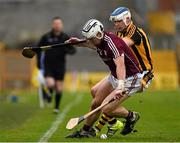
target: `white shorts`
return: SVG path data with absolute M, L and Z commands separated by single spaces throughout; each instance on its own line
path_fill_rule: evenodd
M 125 79 L 125 91 L 127 91 L 127 94 L 130 96 L 134 94 L 135 93 L 144 91 L 145 89 L 146 88 L 142 87 L 142 83 L 141 83 L 143 76 L 149 71 L 143 71 L 143 73 L 138 73 L 132 76 Z M 114 89 L 117 88 L 118 84 L 118 78 L 117 80 L 114 76 L 110 75 L 109 74 L 108 81 L 110 82 Z M 147 88 L 150 85 L 151 81 L 151 79 L 147 84 Z

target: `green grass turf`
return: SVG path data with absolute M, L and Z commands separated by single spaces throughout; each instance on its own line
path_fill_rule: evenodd
M 140 111 L 141 117 L 136 127 L 136 128 L 139 131 L 126 136 L 122 136 L 117 132 L 115 137 L 104 140 L 97 137 L 88 139 L 69 139 L 63 138 L 68 134 L 72 132 L 65 129 L 66 124 L 69 119 L 73 117 L 77 117 L 87 112 L 90 104 L 91 97 L 89 93 L 77 93 L 71 94 L 66 92 L 63 97 L 61 107 L 61 111 L 69 104 L 74 102 L 78 96 L 84 95 L 82 100 L 80 104 L 74 106 L 65 116 L 65 118 L 56 131 L 48 141 L 55 142 L 106 142 L 104 141 L 111 142 L 147 142 L 145 141 L 154 142 L 180 142 L 180 95 L 179 91 L 156 91 L 152 92 L 146 92 L 142 94 L 138 94 L 131 98 L 127 100 L 124 104 L 124 106 L 131 110 Z M 29 93 L 22 93 L 19 97 L 19 101 L 16 103 L 12 103 L 8 101 L 0 101 L 0 142 L 17 141 L 30 141 L 38 142 L 44 134 L 50 127 L 52 123 L 56 118 L 57 115 L 52 113 L 52 108 L 48 107 L 45 109 L 39 109 L 37 95 Z M 104 127 L 102 133 L 105 133 L 107 127 Z M 76 129 L 80 128 L 83 125 L 81 124 Z

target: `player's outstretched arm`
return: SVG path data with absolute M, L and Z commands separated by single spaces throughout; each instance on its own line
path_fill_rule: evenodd
M 87 41 L 79 44 L 74 45 L 77 47 L 86 47 L 92 49 L 96 50 L 94 49 L 96 49 L 93 44 L 92 45 L 88 39 Z M 80 39 L 76 37 L 72 37 L 66 41 L 64 42 L 69 43 L 71 43 L 81 41 L 85 39 Z

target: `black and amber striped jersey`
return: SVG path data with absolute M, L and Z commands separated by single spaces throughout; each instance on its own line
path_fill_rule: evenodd
M 136 26 L 132 23 L 128 26 L 128 27 L 126 31 L 124 32 L 117 32 L 118 37 L 124 38 L 125 37 L 129 38 L 134 41 L 134 45 L 131 46 L 131 50 L 132 50 L 139 63 L 140 67 L 141 70 L 144 71 L 149 70 L 153 70 L 153 66 L 152 55 L 151 46 L 147 37 L 146 33 L 140 28 Z

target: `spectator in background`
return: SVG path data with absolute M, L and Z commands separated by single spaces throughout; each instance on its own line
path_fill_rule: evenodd
M 63 82 L 66 70 L 66 55 L 69 54 L 73 55 L 76 51 L 76 49 L 72 46 L 64 46 L 66 47 L 61 47 L 54 49 L 48 50 L 44 52 L 39 52 L 37 58 L 37 65 L 38 67 L 42 72 L 45 78 L 45 84 L 52 96 L 53 91 L 55 91 L 55 101 L 54 112 L 57 113 L 59 112 L 59 108 L 60 102 L 62 96 L 63 86 Z M 52 21 L 52 30 L 49 32 L 43 35 L 38 44 L 38 46 L 53 45 L 51 44 L 63 43 L 70 38 L 69 37 L 66 33 L 63 32 L 63 23 L 60 17 L 54 17 Z M 49 96 L 48 97 L 47 92 L 43 92 L 44 96 L 43 97 L 49 102 L 51 102 L 51 96 Z

